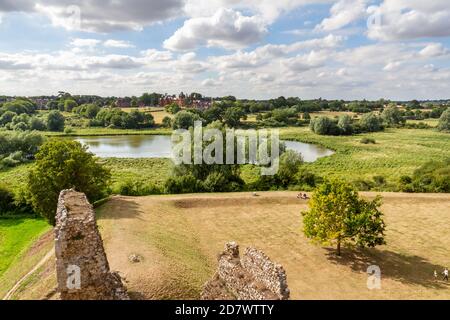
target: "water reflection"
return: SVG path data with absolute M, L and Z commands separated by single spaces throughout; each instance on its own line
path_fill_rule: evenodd
M 89 147 L 89 151 L 102 158 L 109 158 L 113 157 L 120 158 L 171 158 L 171 148 L 172 144 L 170 136 L 160 135 L 137 135 L 135 136 L 113 136 L 87 137 L 77 138 L 76 140 Z M 284 141 L 288 150 L 294 150 L 301 153 L 306 162 L 313 162 L 322 157 L 332 155 L 333 151 L 320 146 L 298 142 L 290 141 Z

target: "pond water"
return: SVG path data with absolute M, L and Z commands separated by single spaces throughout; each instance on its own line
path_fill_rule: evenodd
M 109 158 L 113 157 L 120 158 L 170 158 L 172 145 L 171 136 L 161 135 L 128 135 L 124 136 L 104 136 L 82 137 L 74 139 L 89 147 L 89 151 L 101 158 Z M 294 150 L 301 153 L 306 162 L 314 162 L 319 158 L 331 155 L 335 152 L 317 145 L 291 141 L 284 141 L 288 150 Z

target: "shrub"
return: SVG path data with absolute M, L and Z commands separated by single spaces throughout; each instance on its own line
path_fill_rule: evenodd
M 196 179 L 193 175 L 186 175 L 182 176 L 178 176 L 169 178 L 165 183 L 165 189 L 166 193 L 171 194 L 177 194 L 190 193 L 203 192 L 203 187 L 201 181 Z
M 13 126 L 13 130 L 18 131 L 25 131 L 29 130 L 29 127 L 27 123 L 23 122 L 21 122 L 17 123 L 17 124 Z
M 375 139 L 369 138 L 365 138 L 361 139 L 360 143 L 365 144 L 376 144 L 376 143 Z
M 144 183 L 140 181 L 126 180 L 120 184 L 118 188 L 118 192 L 120 195 L 129 196 L 142 196 L 162 194 L 163 193 L 161 189 L 155 185 L 153 184 L 144 184 Z
M 45 143 L 36 155 L 36 161 L 34 165 L 31 169 L 28 176 L 28 191 L 30 195 L 30 200 L 36 212 L 40 214 L 47 219 L 50 224 L 54 225 L 56 208 L 59 194 L 61 190 L 75 188 L 77 191 L 84 192 L 91 202 L 101 199 L 107 194 L 107 186 L 110 179 L 110 171 L 97 163 L 96 159 L 91 153 L 87 152 L 87 147 L 81 145 L 79 142 L 66 140 L 56 140 Z
M 9 213 L 15 209 L 14 200 L 14 194 L 5 187 L 0 185 L 0 216 Z

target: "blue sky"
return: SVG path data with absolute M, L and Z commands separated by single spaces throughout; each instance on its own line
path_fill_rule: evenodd
M 139 95 L 145 92 L 175 93 L 196 91 L 213 96 L 233 94 L 241 98 L 268 98 L 283 95 L 305 98 L 352 99 L 431 99 L 450 98 L 450 7 L 447 0 L 431 0 L 426 2 L 417 0 L 279 0 L 275 2 L 268 0 L 110 0 L 106 1 L 2 0 L 0 4 L 0 95 L 27 95 L 54 94 L 61 90 L 77 94 L 97 94 L 107 96 Z

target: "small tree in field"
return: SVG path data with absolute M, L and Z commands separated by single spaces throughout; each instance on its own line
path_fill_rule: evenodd
M 54 225 L 58 198 L 60 192 L 65 189 L 75 188 L 77 191 L 84 192 L 90 201 L 97 201 L 106 195 L 107 184 L 110 178 L 110 172 L 99 164 L 91 153 L 87 152 L 86 147 L 75 141 L 58 140 L 60 141 L 50 141 L 44 144 L 36 155 L 36 161 L 28 176 L 28 189 L 31 202 L 35 211 L 45 217 L 50 224 Z
M 316 189 L 309 204 L 310 210 L 301 214 L 304 216 L 304 232 L 307 237 L 324 245 L 337 245 L 337 254 L 341 256 L 341 245 L 350 244 L 355 244 L 360 247 L 374 247 L 385 243 L 384 237 L 385 225 L 382 212 L 378 209 L 381 205 L 381 197 L 377 197 L 372 201 L 368 201 L 359 198 L 358 192 L 349 184 L 339 181 L 334 180 L 332 181 L 327 181 Z

